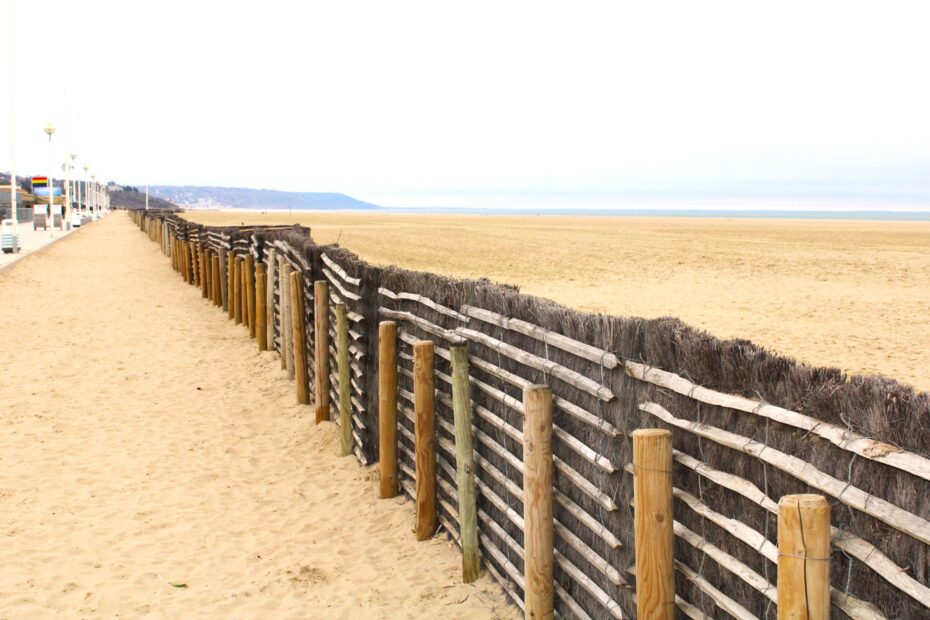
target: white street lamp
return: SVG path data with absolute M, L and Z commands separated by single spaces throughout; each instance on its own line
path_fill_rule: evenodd
M 52 136 L 56 130 L 53 124 L 50 122 L 45 126 L 44 131 L 48 134 L 49 142 L 49 161 L 47 185 L 49 205 L 48 212 L 49 221 L 48 226 L 50 233 L 54 234 L 53 196 L 53 161 Z
M 18 225 L 17 200 L 17 182 L 15 164 L 15 98 L 14 94 L 15 80 L 15 46 L 13 41 L 14 29 L 14 13 L 13 0 L 9 4 L 9 48 L 10 70 L 9 74 L 10 114 L 10 146 L 11 150 L 10 179 L 11 217 L 13 224 L 13 235 L 18 236 L 19 232 Z
M 71 161 L 70 163 L 65 162 L 68 167 L 67 183 L 66 214 L 65 216 L 69 226 L 71 221 L 72 201 L 72 193 L 73 187 L 72 172 L 77 154 L 73 151 L 68 154 Z
M 88 184 L 87 180 L 89 172 L 89 164 L 85 162 L 83 169 L 85 174 L 82 182 L 84 187 L 84 203 L 83 210 L 87 211 L 89 204 L 89 200 L 90 196 Z

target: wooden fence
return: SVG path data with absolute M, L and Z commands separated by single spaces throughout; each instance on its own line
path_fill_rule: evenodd
M 399 488 L 416 502 L 416 536 L 426 539 L 441 525 L 463 548 L 463 579 L 474 579 L 478 560 L 532 617 L 626 618 L 783 617 L 930 618 L 930 397 L 878 376 L 847 378 L 838 370 L 807 367 L 765 352 L 746 341 L 720 341 L 671 319 L 650 321 L 582 313 L 493 284 L 368 265 L 340 247 L 316 245 L 305 227 L 207 227 L 188 222 L 180 214 L 132 213 L 137 223 L 161 248 L 185 281 L 201 288 L 203 297 L 249 328 L 261 348 L 276 351 L 295 382 L 298 402 L 315 402 L 314 419 L 339 424 L 343 453 L 381 467 L 380 497 L 389 497 Z

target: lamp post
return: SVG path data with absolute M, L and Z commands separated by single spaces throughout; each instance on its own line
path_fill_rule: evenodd
M 11 150 L 10 179 L 11 217 L 13 224 L 13 234 L 18 237 L 19 232 L 18 225 L 17 200 L 17 182 L 15 166 L 15 99 L 14 95 L 15 79 L 15 47 L 13 39 L 14 31 L 14 11 L 13 0 L 9 4 L 9 31 L 8 35 L 10 52 L 9 56 L 10 60 L 9 85 L 10 103 L 10 146 Z
M 87 179 L 89 172 L 89 164 L 85 162 L 83 169 L 85 174 L 83 179 L 84 191 L 84 210 L 86 211 L 89 205 L 89 190 L 88 186 Z
M 48 216 L 50 220 L 49 225 L 50 234 L 54 234 L 54 223 L 52 205 L 53 207 L 53 168 L 52 164 L 53 160 L 52 137 L 56 130 L 53 124 L 50 122 L 45 126 L 44 131 L 48 134 L 49 142 L 49 161 L 47 185 L 49 205 L 48 212 Z
M 95 173 L 91 175 L 92 212 L 95 223 L 98 218 L 97 212 L 98 206 L 98 199 L 96 181 L 96 175 Z
M 76 194 L 76 187 L 73 187 L 72 172 L 77 154 L 73 151 L 68 154 L 71 161 L 68 165 L 67 191 L 66 208 L 66 218 L 69 223 L 71 222 L 72 200 L 72 193 Z

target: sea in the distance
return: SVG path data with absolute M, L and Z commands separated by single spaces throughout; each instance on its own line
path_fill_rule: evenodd
M 546 208 L 542 209 L 522 208 L 388 208 L 378 209 L 376 213 L 417 214 L 444 214 L 542 216 L 601 216 L 741 219 L 781 219 L 826 220 L 899 221 L 930 221 L 930 211 L 839 210 L 729 209 L 694 209 L 664 208 L 660 209 L 634 208 Z

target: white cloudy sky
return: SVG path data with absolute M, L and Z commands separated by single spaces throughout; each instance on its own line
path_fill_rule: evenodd
M 770 201 L 801 205 L 817 203 L 930 206 L 930 40 L 927 2 L 506 2 L 502 1 L 242 2 L 122 2 L 13 0 L 17 168 L 21 173 L 40 174 L 47 168 L 47 142 L 41 128 L 51 119 L 60 129 L 53 139 L 59 163 L 64 155 L 67 92 L 70 147 L 103 177 L 125 183 L 225 185 L 313 191 L 338 191 L 391 206 L 613 205 L 668 202 L 739 204 Z M 5 22 L 2 35 L 3 120 L 9 118 L 9 55 Z M 9 169 L 9 122 L 1 123 L 0 169 Z M 9 19 L 9 0 L 3 0 L 1 24 Z

